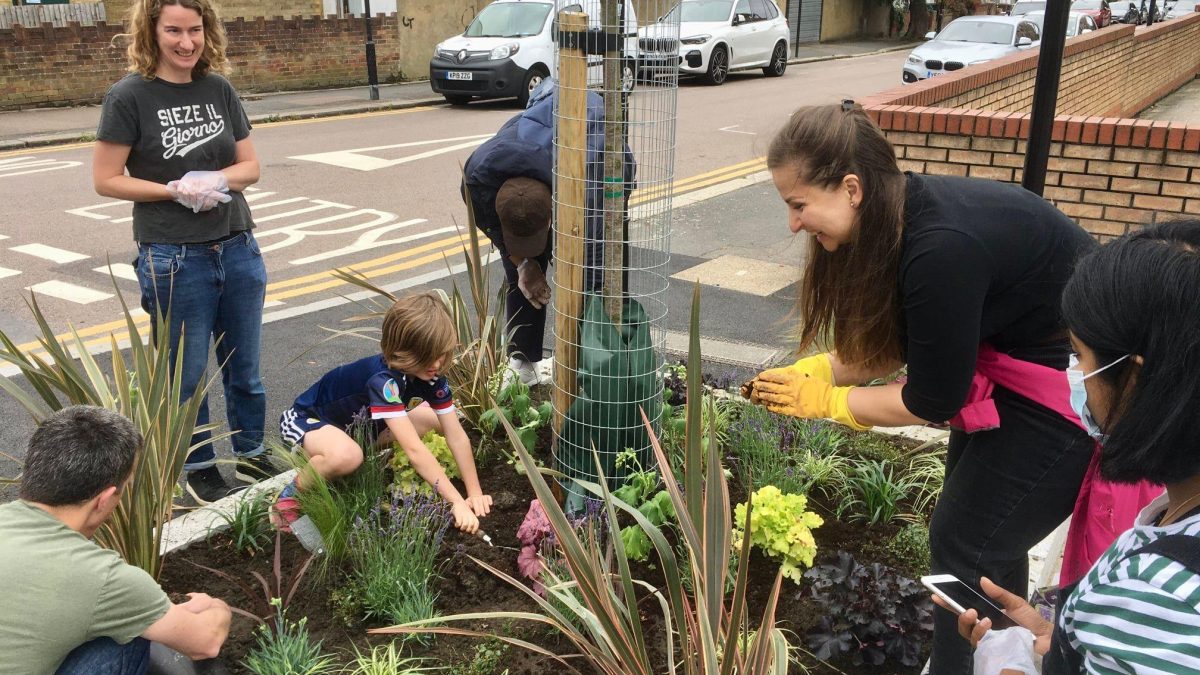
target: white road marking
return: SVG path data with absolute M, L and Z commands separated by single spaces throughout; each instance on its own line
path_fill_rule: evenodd
M 5 278 L 21 274 L 21 270 L 15 270 L 7 268 L 0 267 L 0 278 Z
M 37 293 L 79 304 L 87 304 L 112 298 L 112 294 L 100 292 L 80 286 L 56 280 L 52 280 L 29 286 L 25 289 Z
M 106 276 L 110 275 L 110 269 L 113 276 L 120 279 L 124 279 L 133 281 L 137 281 L 136 271 L 132 265 L 125 263 L 111 263 L 113 264 L 94 268 L 93 271 L 100 273 Z
M 286 304 L 284 301 L 276 300 L 269 300 L 264 302 L 263 308 L 268 309 L 285 305 Z
M 45 245 L 36 243 L 10 247 L 10 250 L 45 259 L 60 264 L 74 262 L 81 260 L 88 259 L 90 256 Z
M 415 219 L 388 226 L 374 229 L 360 236 L 354 243 L 339 249 L 324 252 L 288 262 L 294 265 L 300 265 L 323 260 L 360 251 L 376 248 L 383 245 L 394 244 L 402 244 L 436 235 L 457 232 L 457 227 L 444 227 L 394 239 L 380 240 L 381 236 L 395 230 L 402 229 L 413 224 L 427 222 L 423 219 Z
M 352 206 L 317 199 L 311 200 L 317 206 L 312 206 L 259 217 L 255 216 L 255 223 L 257 224 L 296 215 L 334 208 L 339 209 L 352 209 Z
M 293 156 L 288 158 L 322 163 L 362 171 L 371 171 L 395 166 L 479 145 L 491 138 L 493 134 L 464 136 L 368 147 L 321 153 Z M 366 154 L 377 151 L 433 145 L 452 142 L 451 145 L 395 159 L 386 159 Z
M 736 129 L 739 125 L 730 125 L 730 126 L 719 128 L 718 131 L 740 134 L 749 135 L 757 135 L 757 132 L 742 131 Z
M 10 158 L 0 159 L 0 178 L 64 169 L 80 166 L 81 162 L 75 161 L 40 159 L 33 156 L 20 156 Z

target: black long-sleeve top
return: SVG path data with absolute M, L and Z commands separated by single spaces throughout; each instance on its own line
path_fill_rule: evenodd
M 1093 238 L 1071 219 L 1038 196 L 1018 186 L 988 180 L 908 174 L 900 271 L 903 349 L 909 376 L 901 397 L 911 414 L 938 423 L 952 418 L 963 405 L 974 372 L 978 346 L 983 341 L 1012 357 L 1064 369 L 1069 349 L 1060 309 L 1061 294 L 1078 258 L 1098 245 Z

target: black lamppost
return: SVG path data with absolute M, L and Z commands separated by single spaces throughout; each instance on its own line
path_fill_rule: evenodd
M 1046 8 L 1032 104 L 1030 131 L 1025 159 L 1022 184 L 1026 189 L 1039 195 L 1043 195 L 1057 101 L 1063 52 L 1066 38 L 1066 29 L 1070 5 L 1069 0 L 1049 0 Z
M 369 96 L 370 100 L 379 100 L 379 87 L 377 73 L 375 47 L 372 32 L 372 17 L 370 7 L 370 0 L 364 0 L 364 6 L 366 39 L 365 50 L 369 88 Z

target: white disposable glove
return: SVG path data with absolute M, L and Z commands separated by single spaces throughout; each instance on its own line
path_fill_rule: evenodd
M 1026 675 L 1039 675 L 1039 669 L 1035 664 L 1034 637 L 1031 631 L 1021 626 L 1000 630 L 989 630 L 979 642 L 974 653 L 974 675 L 996 675 L 1005 669 L 1017 671 Z
M 227 194 L 229 188 L 227 179 L 223 172 L 217 171 L 190 171 L 178 180 L 169 182 L 166 187 L 168 191 L 177 202 L 197 213 L 212 209 L 219 203 L 229 203 L 233 198 Z
M 540 309 L 549 303 L 551 295 L 551 291 L 541 267 L 532 259 L 526 257 L 518 267 L 518 288 L 535 309 Z

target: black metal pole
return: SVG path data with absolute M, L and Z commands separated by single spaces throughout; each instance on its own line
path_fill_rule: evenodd
M 1146 25 L 1148 26 L 1152 25 L 1155 21 L 1157 10 L 1157 4 L 1156 0 L 1150 0 L 1148 13 L 1146 19 Z
M 364 7 L 366 38 L 365 52 L 366 56 L 370 100 L 380 100 L 376 61 L 375 44 L 373 39 L 372 28 L 372 17 L 370 7 L 370 0 L 364 0 Z
M 936 24 L 935 31 L 940 33 L 943 27 L 944 11 L 945 2 L 943 0 L 939 0 L 936 6 Z
M 1060 73 L 1070 4 L 1069 0 L 1049 0 L 1046 8 L 1032 104 L 1030 131 L 1025 159 L 1022 184 L 1026 189 L 1039 195 L 1043 195 L 1060 79 Z

